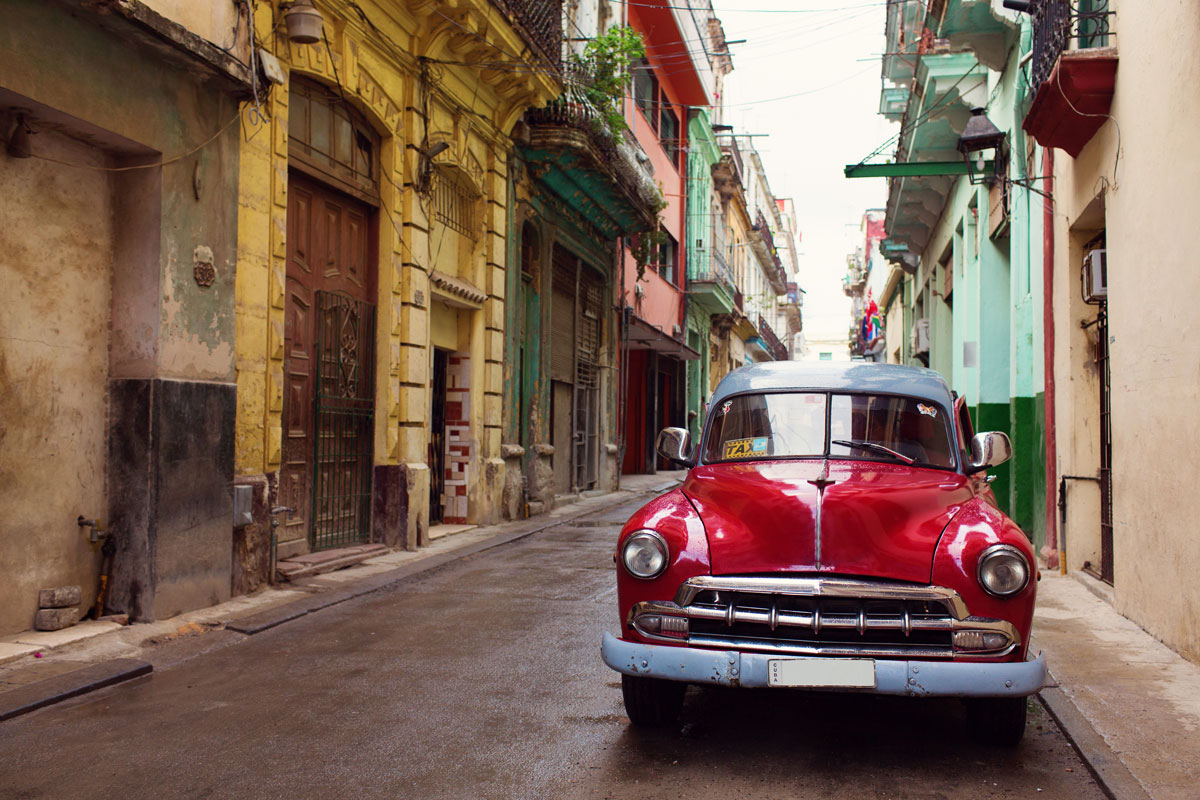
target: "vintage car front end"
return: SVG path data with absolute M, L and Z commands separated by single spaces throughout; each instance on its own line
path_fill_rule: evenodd
M 1032 547 L 1020 529 L 996 508 L 985 479 L 952 451 L 960 435 L 947 428 L 950 452 L 941 457 L 925 451 L 926 464 L 901 455 L 861 458 L 831 452 L 830 441 L 843 441 L 829 420 L 838 414 L 836 393 L 854 393 L 853 378 L 837 372 L 848 385 L 804 386 L 804 395 L 789 395 L 791 406 L 753 400 L 775 427 L 724 442 L 756 441 L 764 451 L 722 460 L 716 447 L 696 448 L 685 483 L 639 510 L 623 528 L 615 554 L 622 632 L 602 638 L 604 663 L 621 673 L 627 711 L 634 724 L 661 725 L 676 719 L 688 684 L 958 697 L 967 699 L 971 726 L 987 741 L 1014 743 L 1025 725 L 1025 698 L 1042 688 L 1045 660 L 1028 652 L 1037 575 Z M 807 403 L 822 431 L 820 449 L 779 432 L 787 419 L 797 429 Z M 744 380 L 714 394 L 715 399 L 756 397 L 764 388 Z M 907 398 L 888 396 L 894 424 Z M 853 421 L 849 402 L 846 424 L 861 433 L 872 419 Z M 927 388 L 917 399 L 928 417 L 933 408 Z M 947 391 L 939 412 L 951 417 L 953 404 Z M 722 407 L 732 421 L 738 412 L 737 402 Z M 808 396 L 825 393 L 823 408 Z M 870 446 L 855 435 L 855 449 Z M 872 397 L 885 397 L 874 383 Z M 860 404 L 878 411 L 880 402 Z

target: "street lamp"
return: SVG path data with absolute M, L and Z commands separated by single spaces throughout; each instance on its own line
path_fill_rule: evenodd
M 984 108 L 974 108 L 962 134 L 957 142 L 957 148 L 962 155 L 966 164 L 968 178 L 972 185 L 989 184 L 996 179 L 996 170 L 999 166 L 1006 137 L 986 116 Z M 993 169 L 990 175 L 984 170 L 987 160 L 993 161 Z

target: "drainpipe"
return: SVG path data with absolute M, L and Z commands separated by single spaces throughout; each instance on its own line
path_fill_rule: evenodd
M 1054 255 L 1053 164 L 1053 149 L 1044 147 L 1042 168 L 1045 184 L 1043 202 L 1043 307 L 1045 434 L 1045 512 L 1047 543 L 1043 553 L 1050 567 L 1057 559 L 1060 573 L 1066 574 L 1065 554 L 1060 524 L 1065 527 L 1065 496 L 1061 508 L 1063 519 L 1058 520 L 1055 513 L 1057 486 L 1056 411 L 1055 406 L 1056 390 L 1054 366 L 1055 336 L 1053 305 Z M 1052 545 L 1050 534 L 1051 530 L 1055 533 Z

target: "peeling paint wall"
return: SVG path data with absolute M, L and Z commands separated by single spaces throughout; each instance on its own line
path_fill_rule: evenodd
M 0 117 L 7 137 L 14 107 L 24 109 L 33 129 L 31 159 L 0 158 L 0 181 L 11 185 L 3 193 L 5 236 L 29 237 L 49 259 L 61 254 L 70 262 L 28 286 L 34 294 L 25 309 L 41 309 L 37 319 L 53 357 L 44 373 L 61 382 L 35 390 L 26 435 L 43 427 L 41 443 L 26 450 L 20 492 L 9 509 L 40 499 L 39 515 L 103 517 L 118 543 L 108 606 L 145 620 L 211 604 L 229 595 L 231 550 L 231 453 L 234 316 L 232 298 L 237 222 L 235 196 L 229 191 L 238 168 L 238 101 L 242 86 L 173 40 L 169 44 L 136 21 L 93 5 L 10 0 L 0 32 Z M 37 552 L 30 567 L 0 554 L 1 586 L 29 578 L 44 583 L 82 582 L 90 607 L 98 558 L 90 546 L 81 552 L 77 525 L 67 535 L 57 522 L 49 529 L 2 530 L 0 542 L 27 541 Z M 29 627 L 29 615 L 0 608 L 0 626 L 12 631 Z M 71 447 L 89 455 L 86 467 L 55 462 Z M 81 334 L 95 352 L 85 369 L 74 360 Z M 94 487 L 79 495 L 62 494 L 85 470 Z M 4 346 L 5 364 L 29 357 L 29 349 Z M 211 271 L 195 269 L 199 247 L 210 250 Z M 87 271 L 99 258 L 106 264 L 102 285 Z M 28 252 L 15 265 L 29 271 Z M 12 225 L 22 215 L 30 215 L 28 224 Z
M 113 261 L 113 205 L 108 176 L 100 171 L 75 169 L 38 159 L 13 159 L 0 150 L 0 283 L 5 298 L 0 307 L 0 457 L 0 560 L 6 576 L 0 582 L 0 634 L 31 628 L 38 589 L 71 584 L 82 584 L 86 610 L 95 596 L 100 547 L 90 544 L 75 517 L 106 518 L 108 313 Z M 39 152 L 58 160 L 104 167 L 110 162 L 103 152 L 56 132 L 46 130 L 37 136 Z

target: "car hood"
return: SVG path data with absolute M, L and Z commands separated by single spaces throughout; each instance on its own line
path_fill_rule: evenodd
M 809 459 L 803 460 L 707 465 L 693 468 L 682 488 L 702 518 L 709 544 L 711 569 L 714 575 L 813 572 L 873 577 L 925 583 L 930 580 L 934 552 L 941 532 L 960 507 L 974 495 L 966 477 L 948 471 L 864 461 Z M 818 543 L 818 505 L 820 524 Z

